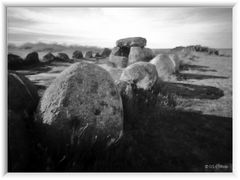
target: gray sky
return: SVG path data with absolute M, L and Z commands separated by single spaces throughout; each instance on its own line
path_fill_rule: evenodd
M 182 7 L 170 8 L 72 8 L 26 7 L 9 7 L 7 10 L 7 21 L 8 43 L 22 44 L 28 42 L 41 42 L 52 43 L 86 45 L 93 45 L 103 47 L 113 47 L 116 40 L 126 37 L 139 36 L 147 38 L 147 46 L 151 48 L 172 48 L 176 46 L 181 46 L 199 44 L 217 48 L 232 48 L 232 8 L 186 8 Z

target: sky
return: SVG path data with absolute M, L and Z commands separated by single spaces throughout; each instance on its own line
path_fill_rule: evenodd
M 114 47 L 116 40 L 127 37 L 143 37 L 147 39 L 147 47 L 152 48 L 172 48 L 178 46 L 196 45 L 197 44 L 217 48 L 232 48 L 232 8 L 211 8 L 189 7 L 165 7 L 131 8 L 109 8 L 63 7 L 7 7 L 7 27 L 8 43 L 12 43 L 19 45 L 29 42 L 35 43 L 39 42 L 64 44 L 69 45 L 81 45 L 105 47 Z

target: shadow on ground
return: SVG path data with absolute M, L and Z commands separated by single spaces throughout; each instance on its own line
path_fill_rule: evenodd
M 209 69 L 209 67 L 207 66 L 193 65 L 187 64 L 183 64 L 185 65 L 181 65 L 180 70 L 185 71 L 191 70 L 195 70 L 203 72 L 207 72 L 208 71 L 213 72 L 217 72 L 217 71 L 213 69 Z
M 222 76 L 206 75 L 200 74 L 184 73 L 178 73 L 177 75 L 176 73 L 177 80 L 180 81 L 191 79 L 203 80 L 204 79 L 228 79 L 228 77 Z
M 70 146 L 65 144 L 61 134 L 52 129 L 46 129 L 52 127 L 47 127 L 37 128 L 33 126 L 30 132 L 30 137 L 33 144 L 29 149 L 29 156 L 28 163 L 24 171 L 35 172 L 134 172 L 204 172 L 215 171 L 219 172 L 228 171 L 232 171 L 232 119 L 209 115 L 203 115 L 199 113 L 191 112 L 177 111 L 173 109 L 167 109 L 157 106 L 137 113 L 129 119 L 125 119 L 125 128 L 122 138 L 110 146 L 106 147 L 100 141 L 90 146 L 88 141 L 84 141 L 80 146 Z M 206 165 L 217 165 L 218 163 L 228 168 L 206 168 Z
M 161 92 L 164 94 L 175 94 L 184 98 L 188 98 L 207 99 L 217 99 L 223 96 L 224 96 L 224 94 L 223 90 L 220 89 L 215 87 L 209 86 L 204 86 L 189 84 L 179 83 L 167 82 L 163 82 L 161 86 Z

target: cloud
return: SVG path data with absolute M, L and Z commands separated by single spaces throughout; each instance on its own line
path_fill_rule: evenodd
M 17 42 L 14 38 L 18 37 L 17 43 L 24 43 L 25 36 L 28 36 L 28 41 L 35 42 L 41 39 L 49 42 L 70 43 L 86 45 L 95 45 L 100 46 L 113 47 L 117 39 L 132 36 L 139 36 L 146 37 L 148 41 L 148 46 L 154 48 L 168 48 L 180 45 L 198 44 L 207 45 L 215 47 L 231 47 L 232 41 L 232 13 L 231 8 L 154 8 L 78 8 L 59 8 L 37 7 L 39 8 L 30 7 L 26 8 L 22 7 L 11 7 L 7 9 L 7 17 L 9 38 L 9 42 Z M 32 38 L 27 34 L 35 34 Z

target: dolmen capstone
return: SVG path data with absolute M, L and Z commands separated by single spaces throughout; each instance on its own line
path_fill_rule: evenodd
M 39 104 L 36 118 L 36 122 L 50 126 L 54 129 L 62 134 L 64 138 L 70 141 L 69 144 L 75 144 L 82 141 L 83 135 L 91 140 L 88 141 L 89 145 L 99 138 L 104 138 L 109 140 L 107 141 L 113 141 L 119 138 L 122 132 L 123 126 L 123 110 L 121 97 L 113 80 L 108 72 L 99 66 L 91 63 L 84 62 L 80 62 L 72 65 L 61 73 L 55 80 L 46 90 Z
M 109 61 L 115 65 L 116 67 L 123 68 L 128 67 L 126 66 L 136 62 L 143 61 L 147 62 L 153 58 L 154 56 L 152 50 L 148 48 L 145 48 L 147 41 L 145 38 L 139 37 L 133 37 L 129 38 L 121 39 L 117 41 L 116 42 L 116 47 L 113 48 L 111 53 L 109 57 Z
M 8 74 L 8 166 L 8 171 L 26 171 L 28 165 L 30 161 L 29 155 L 31 152 L 31 148 L 28 146 L 31 142 L 29 134 L 29 124 L 33 119 L 33 115 L 35 112 L 39 99 L 37 92 L 37 90 L 30 80 L 23 76 L 10 71 Z

